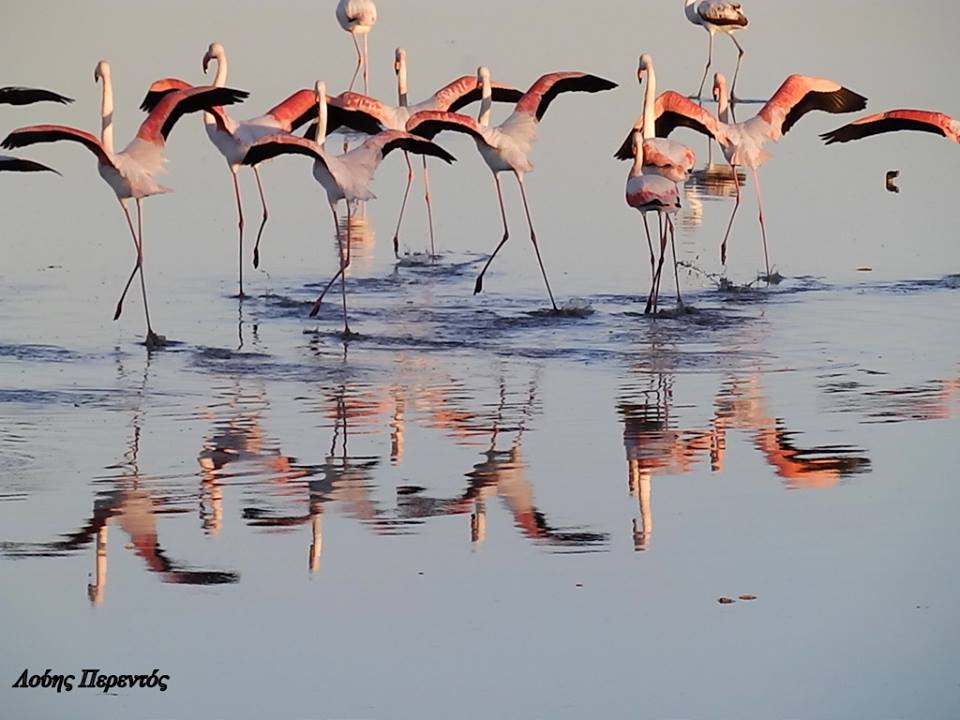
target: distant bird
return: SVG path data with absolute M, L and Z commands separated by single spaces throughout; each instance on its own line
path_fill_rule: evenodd
M 746 53 L 733 34 L 748 25 L 748 20 L 743 11 L 740 3 L 723 0 L 685 0 L 685 13 L 689 21 L 704 28 L 709 33 L 708 58 L 696 98 L 700 102 L 704 85 L 712 64 L 713 40 L 715 34 L 719 32 L 728 35 L 737 48 L 738 57 L 731 94 L 734 100 L 737 100 L 735 90 L 736 83 L 743 56 Z
M 314 158 L 313 174 L 326 192 L 334 220 L 334 227 L 340 251 L 340 268 L 311 309 L 310 316 L 317 316 L 324 295 L 336 279 L 340 277 L 343 302 L 344 334 L 347 338 L 352 334 L 348 326 L 344 273 L 350 263 L 350 222 L 353 202 L 374 199 L 375 195 L 368 188 L 378 166 L 385 156 L 395 149 L 438 157 L 449 163 L 455 161 L 454 157 L 435 144 L 404 132 L 391 130 L 374 135 L 358 147 L 341 156 L 335 156 L 324 152 L 323 144 L 326 137 L 328 108 L 325 83 L 317 82 L 315 88 L 315 101 L 318 107 L 318 122 L 308 130 L 309 139 L 283 134 L 263 138 L 252 144 L 242 163 L 250 166 L 281 154 L 298 154 Z M 339 200 L 345 200 L 347 205 L 347 243 L 345 251 L 340 235 L 336 207 Z
M 357 65 L 349 86 L 349 91 L 353 91 L 361 66 L 363 69 L 364 94 L 369 94 L 368 73 L 369 58 L 368 51 L 368 35 L 377 21 L 378 15 L 376 6 L 373 0 L 339 0 L 336 10 L 336 17 L 342 29 L 350 33 L 353 39 L 357 53 Z M 363 36 L 363 50 L 360 46 L 358 36 Z
M 771 277 L 761 190 L 757 169 L 773 156 L 763 148 L 769 142 L 779 140 L 802 117 L 811 111 L 818 110 L 836 114 L 861 110 L 866 106 L 866 98 L 830 80 L 794 75 L 789 76 L 756 116 L 744 122 L 727 124 L 728 102 L 725 77 L 718 72 L 715 77 L 714 92 L 719 102 L 720 120 L 685 97 L 672 91 L 664 92 L 656 103 L 656 132 L 658 136 L 667 136 L 678 127 L 687 127 L 715 139 L 721 147 L 726 158 L 736 174 L 736 166 L 746 166 L 752 169 L 756 187 L 767 277 Z M 721 248 L 721 262 L 726 263 L 726 246 L 741 199 L 740 188 L 737 182 L 737 200 Z M 616 156 L 621 159 L 630 159 L 633 155 L 626 141 Z
M 43 102 L 54 102 L 64 104 L 72 103 L 73 99 L 48 90 L 12 86 L 0 88 L 0 104 L 5 104 L 19 106 Z M 47 171 L 59 174 L 56 170 L 40 163 L 0 154 L 0 172 L 34 172 Z
M 533 225 L 525 190 L 524 176 L 535 169 L 528 157 L 538 133 L 539 123 L 551 103 L 559 94 L 567 92 L 597 92 L 617 88 L 616 83 L 581 72 L 560 72 L 547 74 L 538 79 L 522 97 L 507 120 L 497 127 L 489 127 L 492 102 L 492 89 L 489 69 L 481 66 L 478 70 L 478 80 L 482 89 L 482 102 L 478 121 L 454 112 L 428 111 L 417 113 L 407 124 L 408 131 L 429 139 L 444 130 L 466 133 L 473 137 L 481 154 L 494 176 L 503 224 L 503 236 L 478 277 L 475 286 L 475 294 L 482 291 L 484 274 L 509 237 L 509 232 L 498 173 L 509 171 L 517 178 L 524 204 L 530 235 L 553 309 L 558 310 L 546 274 Z
M 292 132 L 316 117 L 316 103 L 314 90 L 303 89 L 294 93 L 261 116 L 243 121 L 236 121 L 221 108 L 213 108 L 204 112 L 204 122 L 208 136 L 226 160 L 232 177 L 238 213 L 239 253 L 239 299 L 245 298 L 243 283 L 243 233 L 245 225 L 238 178 L 238 173 L 247 150 L 256 139 L 281 132 Z M 141 106 L 142 110 L 151 111 L 167 92 L 193 87 L 188 83 L 174 77 L 153 82 Z M 228 65 L 225 51 L 221 43 L 212 43 L 203 58 L 203 71 L 207 72 L 211 61 L 217 61 L 217 69 L 214 87 L 224 87 L 227 81 Z M 259 267 L 259 246 L 269 215 L 258 166 L 253 166 L 253 171 L 256 178 L 262 210 L 261 220 L 254 249 L 253 264 L 255 268 Z
M 35 125 L 14 130 L 3 141 L 2 148 L 14 148 L 63 140 L 81 143 L 97 157 L 99 174 L 113 189 L 120 203 L 132 235 L 137 254 L 136 262 L 117 305 L 114 320 L 120 316 L 124 298 L 136 274 L 140 274 L 147 328 L 146 345 L 150 348 L 164 344 L 165 339 L 153 332 L 150 322 L 143 272 L 142 198 L 172 191 L 156 182 L 155 176 L 163 173 L 165 168 L 164 146 L 171 130 L 182 115 L 222 105 L 234 104 L 247 97 L 248 93 L 233 89 L 208 86 L 180 90 L 166 95 L 156 106 L 141 125 L 135 138 L 121 151 L 115 153 L 113 142 L 113 97 L 110 66 L 106 61 L 99 61 L 93 77 L 102 83 L 102 135 L 100 140 L 91 134 L 74 128 L 57 125 Z M 126 201 L 134 198 L 137 206 L 138 230 L 134 229 Z
M 960 143 L 960 122 L 942 113 L 922 110 L 900 109 L 872 115 L 858 119 L 849 124 L 821 135 L 827 144 L 844 143 L 879 134 L 901 131 L 918 131 L 941 135 L 954 143 Z
M 343 126 L 357 132 L 373 134 L 386 129 L 405 131 L 408 120 L 417 113 L 428 110 L 435 110 L 455 112 L 481 99 L 481 89 L 477 75 L 462 76 L 451 82 L 420 103 L 409 105 L 408 100 L 406 50 L 397 47 L 395 55 L 395 71 L 397 76 L 399 105 L 390 106 L 370 97 L 350 92 L 329 99 L 328 132 L 332 133 Z M 413 178 L 413 171 L 408 154 L 406 158 L 408 169 L 407 182 L 393 240 L 395 255 L 399 255 L 399 234 L 407 201 Z M 522 91 L 497 83 L 492 83 L 492 102 L 518 102 L 523 95 Z M 436 255 L 429 181 L 426 156 L 423 156 L 425 195 L 428 215 L 431 255 Z

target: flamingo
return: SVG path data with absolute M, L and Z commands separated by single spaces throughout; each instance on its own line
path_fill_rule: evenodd
M 395 54 L 395 71 L 397 76 L 399 105 L 390 106 L 367 96 L 349 92 L 330 99 L 328 111 L 328 132 L 332 132 L 344 125 L 355 131 L 373 135 L 384 129 L 407 131 L 407 122 L 416 113 L 429 110 L 449 111 L 454 112 L 481 99 L 481 90 L 477 75 L 465 75 L 451 82 L 423 101 L 410 105 L 408 100 L 406 52 L 403 48 L 397 48 Z M 406 186 L 393 240 L 395 255 L 399 256 L 399 234 L 408 197 L 414 176 L 408 153 L 406 157 L 408 170 Z M 423 162 L 426 207 L 428 215 L 431 255 L 436 256 L 430 189 L 426 155 Z M 492 102 L 516 102 L 522 97 L 523 92 L 495 82 L 492 86 Z
M 475 283 L 474 294 L 482 292 L 484 275 L 495 257 L 509 238 L 509 232 L 499 176 L 501 172 L 512 172 L 516 177 L 522 196 L 530 234 L 553 310 L 558 310 L 544 267 L 532 221 L 524 183 L 524 176 L 535 169 L 528 157 L 537 136 L 540 121 L 553 100 L 562 92 L 598 92 L 617 88 L 616 83 L 583 72 L 557 72 L 543 75 L 524 94 L 507 120 L 497 127 L 490 127 L 492 92 L 489 69 L 481 66 L 478 70 L 478 81 L 482 89 L 482 102 L 478 120 L 453 112 L 427 111 L 417 113 L 407 124 L 408 131 L 429 139 L 445 129 L 472 135 L 480 153 L 493 174 L 503 223 L 503 236 L 483 268 Z
M 862 110 L 867 104 L 866 98 L 831 80 L 791 74 L 756 116 L 744 122 L 730 124 L 724 121 L 729 107 L 724 76 L 718 72 L 715 76 L 714 91 L 719 103 L 721 120 L 677 92 L 669 91 L 658 98 L 655 111 L 657 135 L 667 136 L 678 127 L 688 127 L 716 140 L 736 174 L 736 166 L 751 167 L 757 195 L 767 280 L 771 279 L 762 197 L 758 168 L 773 156 L 763 147 L 769 142 L 777 142 L 805 114 L 817 110 L 837 114 Z M 725 264 L 727 243 L 741 199 L 740 187 L 736 183 L 737 198 L 721 247 L 721 262 Z M 623 159 L 631 158 L 633 154 L 622 146 L 616 157 Z
M 170 93 L 159 102 L 141 125 L 134 139 L 121 151 L 115 153 L 113 141 L 113 96 L 110 65 L 102 59 L 96 66 L 94 74 L 95 82 L 102 82 L 102 102 L 101 106 L 102 134 L 99 140 L 88 132 L 60 125 L 35 125 L 14 130 L 3 141 L 2 148 L 15 148 L 64 140 L 81 143 L 96 156 L 100 175 L 114 191 L 123 211 L 136 248 L 136 262 L 117 304 L 114 319 L 120 318 L 123 301 L 135 276 L 139 271 L 147 326 L 146 345 L 151 348 L 163 345 L 166 339 L 152 331 L 142 268 L 143 258 L 142 199 L 172 190 L 157 183 L 155 176 L 164 173 L 166 160 L 164 155 L 165 143 L 173 127 L 182 115 L 218 106 L 237 103 L 247 97 L 248 93 L 233 89 L 208 86 L 185 89 Z M 135 199 L 137 210 L 137 231 L 134 226 L 126 202 L 131 199 Z
M 48 90 L 22 87 L 11 86 L 0 88 L 0 104 L 19 106 L 43 102 L 54 102 L 62 104 L 72 103 L 73 99 Z M 0 172 L 36 172 L 47 171 L 59 174 L 56 170 L 40 163 L 5 155 L 0 155 Z
M 748 25 L 748 20 L 743 11 L 740 3 L 722 0 L 685 0 L 685 15 L 691 23 L 702 27 L 709 33 L 708 58 L 696 99 L 701 100 L 703 87 L 712 64 L 713 38 L 717 32 L 726 34 L 737 47 L 738 57 L 731 94 L 736 103 L 735 87 L 743 56 L 746 53 L 733 34 Z
M 373 0 L 339 0 L 336 10 L 336 17 L 342 29 L 350 33 L 353 39 L 357 53 L 357 65 L 348 89 L 352 92 L 362 65 L 363 71 L 364 94 L 369 94 L 368 79 L 368 35 L 377 21 L 378 15 L 376 6 Z M 357 36 L 363 36 L 363 47 L 362 52 Z
M 316 317 L 325 294 L 336 279 L 340 277 L 343 303 L 344 337 L 352 335 L 348 325 L 344 273 L 350 262 L 350 221 L 352 217 L 352 203 L 376 198 L 368 188 L 375 171 L 385 156 L 395 149 L 438 157 L 449 163 L 455 161 L 454 157 L 433 143 L 401 131 L 387 130 L 371 137 L 358 147 L 339 157 L 324 152 L 323 145 L 327 132 L 327 99 L 325 83 L 318 81 L 315 87 L 315 101 L 318 107 L 318 121 L 307 134 L 313 137 L 300 137 L 283 134 L 262 138 L 251 145 L 242 163 L 252 165 L 282 154 L 294 154 L 305 155 L 314 159 L 314 176 L 326 192 L 333 216 L 334 226 L 340 253 L 340 268 L 311 308 L 310 317 Z M 347 205 L 347 244 L 345 252 L 340 236 L 336 208 L 339 200 L 345 200 Z
M 860 118 L 847 125 L 821 135 L 827 144 L 844 143 L 879 134 L 905 130 L 926 132 L 940 135 L 955 143 L 960 143 L 960 122 L 942 113 L 922 110 L 899 109 Z
M 634 162 L 627 179 L 625 195 L 627 204 L 642 213 L 650 254 L 652 283 L 645 310 L 646 314 L 656 311 L 660 276 L 665 254 L 667 234 L 669 229 L 672 244 L 674 240 L 674 229 L 671 216 L 680 209 L 679 189 L 675 181 L 659 173 L 648 171 L 644 160 L 649 141 L 644 142 L 641 131 L 634 130 L 632 134 L 632 147 Z M 659 266 L 654 270 L 654 252 L 646 215 L 650 211 L 657 212 L 660 218 L 660 257 Z M 679 279 L 677 273 L 678 302 L 682 302 L 679 295 Z M 676 254 L 674 245 L 675 274 L 676 272 Z
M 634 126 L 634 132 L 628 137 L 630 156 L 643 160 L 639 164 L 635 163 L 628 178 L 627 202 L 642 212 L 650 256 L 652 287 L 645 313 L 655 310 L 658 297 L 660 274 L 666 247 L 666 233 L 668 228 L 673 237 L 673 223 L 670 215 L 675 214 L 676 208 L 668 212 L 662 207 L 673 207 L 672 200 L 676 193 L 676 206 L 679 207 L 679 190 L 671 191 L 660 181 L 645 182 L 638 178 L 642 175 L 659 175 L 675 184 L 686 181 L 696 162 L 696 155 L 688 146 L 663 138 L 655 138 L 656 98 L 656 74 L 653 59 L 648 53 L 640 55 L 637 74 L 638 80 L 642 87 L 644 78 L 648 79 L 644 95 L 643 111 Z M 654 249 L 647 222 L 647 213 L 652 211 L 658 212 L 661 228 L 660 249 L 661 257 L 659 267 L 655 267 Z M 679 276 L 674 244 L 674 266 L 677 283 L 678 301 L 682 306 L 679 287 Z M 643 148 L 639 155 L 635 146 L 638 142 Z
M 317 116 L 314 90 L 303 89 L 295 92 L 263 115 L 244 121 L 235 121 L 221 108 L 213 108 L 204 112 L 204 122 L 207 133 L 213 143 L 224 157 L 231 173 L 237 206 L 239 241 L 239 299 L 245 298 L 243 283 L 243 233 L 245 225 L 238 176 L 242 161 L 250 145 L 260 138 L 280 132 L 292 132 Z M 174 78 L 168 78 L 153 82 L 140 109 L 150 111 L 167 92 L 192 87 L 188 82 Z M 228 64 L 224 46 L 217 42 L 211 43 L 203 58 L 203 71 L 208 72 L 210 61 L 217 61 L 217 70 L 213 86 L 224 87 L 227 81 Z M 258 166 L 253 166 L 262 208 L 261 221 L 258 231 L 253 256 L 253 267 L 259 267 L 259 246 L 269 214 Z

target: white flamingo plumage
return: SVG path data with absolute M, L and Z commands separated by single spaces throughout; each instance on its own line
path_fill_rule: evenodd
M 96 156 L 100 175 L 114 191 L 122 208 L 133 238 L 137 255 L 136 262 L 117 304 L 114 320 L 120 316 L 124 299 L 135 276 L 139 271 L 147 326 L 146 345 L 150 347 L 164 344 L 164 339 L 152 331 L 142 270 L 143 256 L 142 199 L 172 190 L 157 183 L 156 176 L 165 172 L 165 143 L 175 123 L 185 114 L 217 106 L 233 104 L 247 98 L 247 92 L 209 86 L 186 89 L 167 94 L 155 107 L 141 125 L 134 139 L 121 151 L 115 153 L 113 141 L 113 97 L 110 67 L 106 61 L 99 61 L 94 73 L 95 81 L 102 82 L 102 99 L 101 108 L 102 134 L 100 139 L 87 132 L 61 125 L 35 125 L 14 130 L 2 141 L 3 148 L 14 148 L 63 140 L 81 143 Z M 138 228 L 135 232 L 127 204 L 133 198 L 137 205 Z
M 328 132 L 333 132 L 343 126 L 357 132 L 373 134 L 386 129 L 406 131 L 409 119 L 417 113 L 429 110 L 457 111 L 481 99 L 481 88 L 476 75 L 466 75 L 452 81 L 423 101 L 410 105 L 408 100 L 406 50 L 397 47 L 395 55 L 395 70 L 398 82 L 398 105 L 392 106 L 358 93 L 346 92 L 329 100 Z M 520 90 L 495 82 L 492 86 L 492 101 L 517 103 L 524 94 Z M 399 255 L 399 234 L 413 177 L 413 169 L 408 156 L 406 156 L 408 171 L 407 180 L 393 242 L 395 255 Z M 431 255 L 436 256 L 431 199 L 426 156 L 423 156 L 425 195 L 428 217 Z
M 715 34 L 719 32 L 727 35 L 737 47 L 738 56 L 731 95 L 736 102 L 735 86 L 745 51 L 735 37 L 734 33 L 748 26 L 748 21 L 740 3 L 726 0 L 684 0 L 686 16 L 691 23 L 702 27 L 709 33 L 708 57 L 703 76 L 695 99 L 701 101 L 704 84 L 712 64 L 713 40 Z
M 357 65 L 349 86 L 349 91 L 353 89 L 362 66 L 363 72 L 364 94 L 369 94 L 369 84 L 368 69 L 369 65 L 368 42 L 368 36 L 378 18 L 377 8 L 373 0 L 339 0 L 336 10 L 336 17 L 342 29 L 350 33 L 353 39 L 357 53 Z M 363 37 L 363 48 L 360 47 L 359 37 Z
M 687 127 L 710 137 L 717 141 L 735 174 L 737 165 L 750 167 L 753 173 L 757 196 L 767 279 L 771 277 L 761 190 L 758 168 L 773 156 L 764 148 L 767 143 L 777 141 L 792 128 L 799 119 L 808 113 L 817 110 L 835 114 L 857 111 L 866 107 L 866 98 L 831 80 L 791 74 L 756 116 L 744 122 L 730 124 L 721 120 L 680 94 L 668 90 L 657 99 L 655 110 L 656 135 L 666 137 L 678 127 Z M 715 92 L 718 98 L 721 117 L 726 117 L 728 102 L 724 77 L 718 73 L 715 79 Z M 737 182 L 737 199 L 721 247 L 721 262 L 725 264 L 727 242 L 742 198 Z M 629 136 L 616 155 L 621 159 L 633 158 Z
M 492 89 L 489 69 L 481 66 L 478 70 L 478 80 L 482 89 L 482 102 L 478 121 L 455 112 L 429 111 L 416 113 L 407 124 L 408 131 L 426 138 L 433 138 L 437 133 L 447 130 L 469 134 L 473 137 L 481 154 L 494 176 L 503 225 L 503 236 L 476 280 L 474 293 L 482 292 L 484 275 L 495 257 L 509 238 L 509 232 L 499 176 L 500 172 L 512 172 L 518 181 L 523 201 L 530 234 L 553 310 L 558 310 L 545 270 L 531 216 L 524 183 L 524 176 L 535 168 L 528 157 L 538 134 L 539 123 L 551 103 L 559 94 L 567 92 L 598 92 L 616 88 L 616 83 L 583 72 L 556 72 L 543 75 L 524 94 L 507 120 L 495 128 L 489 125 L 492 102 Z
M 343 301 L 344 334 L 347 338 L 352 334 L 348 326 L 344 273 L 350 263 L 350 223 L 353 202 L 375 199 L 375 195 L 368 189 L 375 171 L 385 156 L 397 148 L 417 154 L 429 154 L 451 163 L 456 159 L 440 147 L 431 142 L 402 131 L 387 130 L 371 137 L 358 147 L 339 157 L 325 152 L 323 145 L 327 132 L 328 108 L 325 83 L 317 82 L 315 90 L 315 101 L 318 107 L 318 120 L 308 133 L 312 138 L 284 134 L 265 137 L 251 144 L 242 164 L 253 165 L 281 154 L 297 154 L 314 159 L 313 175 L 326 192 L 333 216 L 335 231 L 340 250 L 340 268 L 311 309 L 311 318 L 318 313 L 323 297 L 336 279 L 340 276 Z M 336 207 L 340 199 L 347 202 L 347 243 L 345 252 L 339 231 Z

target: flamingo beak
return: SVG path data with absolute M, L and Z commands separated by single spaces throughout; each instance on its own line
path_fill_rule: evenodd
M 207 74 L 209 65 L 211 58 L 210 54 L 208 53 L 204 55 L 202 67 L 204 74 Z

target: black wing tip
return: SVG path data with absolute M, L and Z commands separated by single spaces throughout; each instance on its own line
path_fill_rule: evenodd
M 855 112 L 867 108 L 868 98 L 846 87 L 842 87 L 838 92 L 838 100 L 843 112 Z
M 851 137 L 846 136 L 846 126 L 820 134 L 820 138 L 827 145 L 838 143 L 843 143 L 849 141 Z
M 148 91 L 139 107 L 140 110 L 148 113 L 152 111 L 162 99 L 175 90 L 172 89 L 164 91 Z
M 250 94 L 248 91 L 232 88 L 228 88 L 218 88 L 219 92 L 218 97 L 223 97 L 222 101 L 218 101 L 218 104 L 233 104 L 241 102 L 248 98 Z

